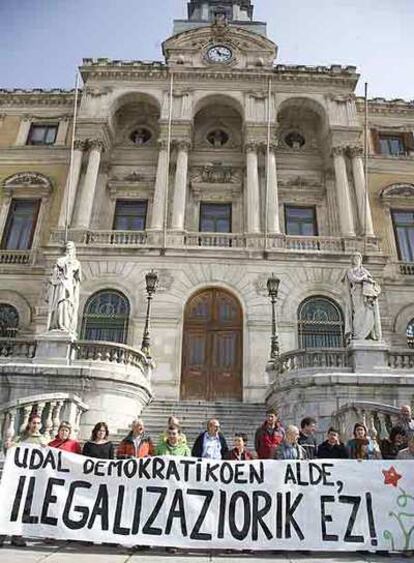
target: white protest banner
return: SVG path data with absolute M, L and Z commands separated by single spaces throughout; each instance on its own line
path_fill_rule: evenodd
M 414 548 L 414 461 L 375 461 L 359 462 L 347 460 L 226 462 L 170 457 L 107 461 L 89 458 L 52 449 L 23 445 L 9 450 L 0 487 L 0 534 L 17 535 L 132 545 L 148 545 L 216 549 L 351 551 L 360 550 L 408 550 Z

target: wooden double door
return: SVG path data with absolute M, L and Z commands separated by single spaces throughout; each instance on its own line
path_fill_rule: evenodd
M 238 300 L 232 295 L 224 290 L 216 288 L 211 288 L 200 292 L 193 296 L 187 304 L 185 310 L 182 361 L 181 392 L 181 399 L 214 401 L 221 400 L 242 400 L 242 348 L 243 324 L 242 311 Z

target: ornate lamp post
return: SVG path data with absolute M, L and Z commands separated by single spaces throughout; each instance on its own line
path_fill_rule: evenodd
M 272 273 L 271 277 L 268 278 L 267 283 L 268 294 L 270 298 L 272 307 L 272 332 L 271 341 L 270 362 L 274 367 L 279 357 L 279 345 L 277 332 L 276 313 L 276 305 L 280 280 L 273 275 Z
M 147 307 L 145 323 L 142 342 L 141 346 L 141 350 L 147 358 L 151 358 L 150 343 L 150 319 L 151 301 L 156 291 L 158 283 L 158 277 L 157 273 L 153 270 L 152 270 L 146 274 L 145 279 L 146 283 L 147 301 Z

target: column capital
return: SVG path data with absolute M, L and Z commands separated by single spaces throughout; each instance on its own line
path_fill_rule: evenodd
M 157 142 L 158 148 L 161 150 L 167 150 L 168 148 L 168 140 L 166 139 L 159 139 Z
M 364 153 L 364 150 L 362 146 L 357 144 L 356 145 L 352 145 L 348 147 L 348 152 L 351 158 L 360 157 L 362 157 Z
M 248 152 L 258 152 L 258 151 L 260 148 L 260 143 L 257 141 L 249 141 L 245 143 L 245 151 Z
M 173 145 L 179 150 L 177 151 L 183 151 L 188 152 L 191 148 L 192 145 L 190 140 L 186 139 L 177 139 L 173 141 Z
M 105 150 L 105 146 L 103 141 L 100 139 L 89 139 L 88 142 L 88 148 L 91 150 L 98 150 L 101 152 L 103 152 Z
M 348 147 L 345 145 L 336 145 L 338 146 L 333 146 L 331 150 L 333 156 L 343 156 L 346 154 Z
M 261 141 L 257 143 L 257 147 L 260 152 L 266 154 L 267 152 L 268 145 L 267 141 Z M 272 139 L 269 145 L 269 149 L 271 152 L 275 152 L 277 150 L 278 146 L 278 140 L 276 139 Z
M 74 142 L 74 148 L 75 150 L 84 151 L 86 150 L 88 144 L 87 140 L 77 139 Z

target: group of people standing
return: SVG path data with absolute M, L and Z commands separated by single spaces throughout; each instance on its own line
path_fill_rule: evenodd
M 388 437 L 378 443 L 375 437 L 369 436 L 367 428 L 362 422 L 356 423 L 353 430 L 353 436 L 346 444 L 342 442 L 339 431 L 331 426 L 324 441 L 318 445 L 316 438 L 317 428 L 317 419 L 310 417 L 303 418 L 299 428 L 290 424 L 285 428 L 279 418 L 276 409 L 267 410 L 265 422 L 255 431 L 254 451 L 248 449 L 247 435 L 243 432 L 236 432 L 231 448 L 221 430 L 219 421 L 213 418 L 208 421 L 206 430 L 200 433 L 190 449 L 178 418 L 174 416 L 169 417 L 167 427 L 155 443 L 145 429 L 143 420 L 139 418 L 133 419 L 130 432 L 117 446 L 109 440 L 109 428 L 105 422 L 98 422 L 92 431 L 90 440 L 86 441 L 82 447 L 80 442 L 72 437 L 72 428 L 70 423 L 66 421 L 61 422 L 56 436 L 51 442 L 41 433 L 42 421 L 40 415 L 33 414 L 24 433 L 13 442 L 9 440 L 4 444 L 5 449 L 23 443 L 47 446 L 73 453 L 101 459 L 118 459 L 141 458 L 152 456 L 191 456 L 199 458 L 237 460 L 270 459 L 283 460 L 330 459 L 351 459 L 362 460 L 387 459 L 414 460 L 414 421 L 410 405 L 403 405 L 400 409 L 399 421 L 391 430 Z M 21 547 L 25 546 L 25 540 L 19 536 L 14 536 L 11 540 L 13 545 Z M 0 548 L 3 544 L 5 538 L 0 536 Z

